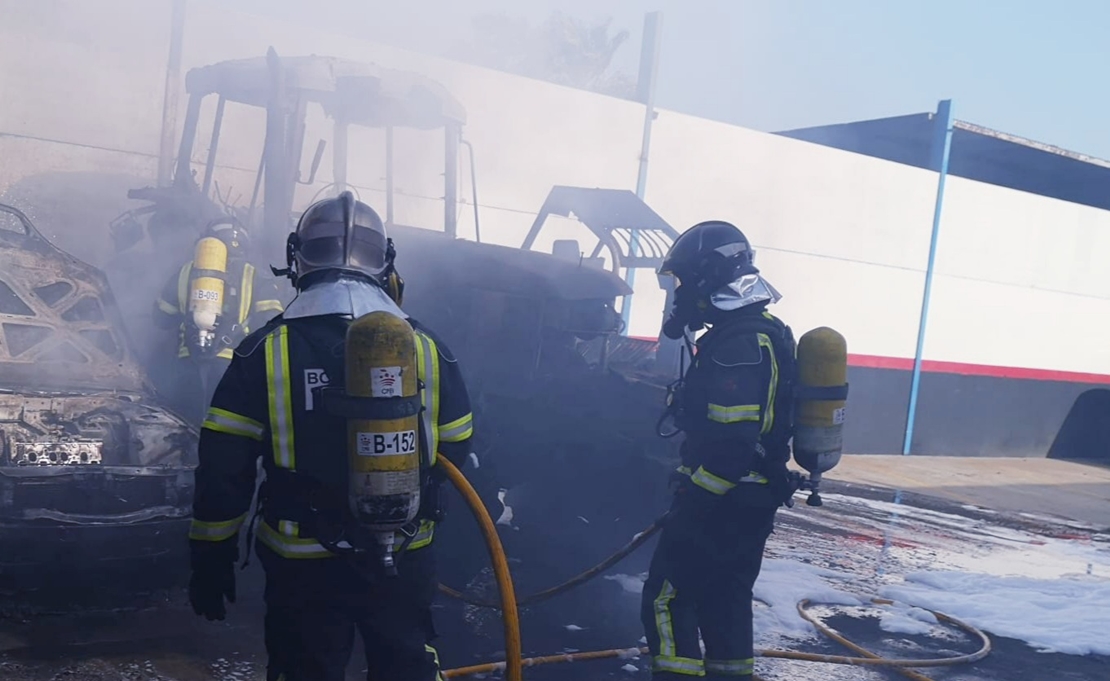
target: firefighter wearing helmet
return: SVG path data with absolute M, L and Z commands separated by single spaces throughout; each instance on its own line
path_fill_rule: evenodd
M 674 242 L 659 271 L 675 278 L 674 304 L 663 326 L 665 336 L 692 344 L 690 334 L 708 328 L 691 349 L 691 366 L 671 390 L 665 415 L 673 418 L 675 428 L 667 436 L 683 432 L 682 464 L 672 476 L 676 486 L 675 500 L 652 561 L 643 593 L 642 617 L 652 658 L 653 679 L 705 676 L 709 678 L 751 679 L 753 671 L 752 591 L 778 507 L 789 500 L 794 491 L 787 467 L 792 416 L 792 382 L 795 369 L 795 345 L 790 328 L 766 310 L 781 297 L 754 265 L 754 252 L 743 232 L 727 222 L 711 221 L 694 225 Z
M 276 283 L 269 274 L 260 274 L 249 261 L 250 247 L 249 232 L 234 217 L 224 216 L 211 221 L 196 244 L 193 257 L 169 277 L 155 305 L 154 318 L 158 327 L 165 329 L 177 328 L 178 333 L 176 353 L 178 361 L 172 372 L 175 385 L 165 392 L 175 400 L 175 406 L 196 424 L 200 425 L 216 386 L 232 358 L 233 349 L 252 329 L 260 327 L 282 310 Z
M 441 519 L 437 455 L 463 465 L 473 430 L 470 401 L 456 360 L 444 343 L 400 309 L 403 283 L 394 266 L 394 247 L 377 212 L 348 193 L 310 205 L 287 241 L 287 274 L 298 292 L 284 313 L 242 341 L 215 393 L 201 435 L 190 541 L 192 552 L 191 602 L 197 614 L 222 621 L 226 602 L 235 602 L 234 573 L 240 530 L 258 533 L 255 549 L 266 574 L 265 642 L 268 654 L 267 680 L 343 681 L 356 628 L 364 640 L 368 678 L 396 681 L 434 681 L 439 675 L 431 608 L 437 583 L 431 550 L 436 521 Z M 248 522 L 258 456 L 265 470 L 257 515 Z

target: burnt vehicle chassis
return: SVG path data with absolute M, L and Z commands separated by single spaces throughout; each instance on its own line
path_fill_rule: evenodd
M 20 210 L 0 203 L 0 593 L 18 592 L 21 601 L 36 591 L 65 603 L 116 584 L 127 591 L 180 585 L 187 569 L 187 530 L 191 508 L 197 432 L 176 415 L 151 401 L 152 391 L 130 350 L 126 331 L 104 274 L 52 245 Z

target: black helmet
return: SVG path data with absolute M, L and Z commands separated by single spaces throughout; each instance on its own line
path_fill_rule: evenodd
M 289 274 L 295 285 L 306 276 L 316 272 L 342 272 L 366 277 L 384 287 L 392 271 L 393 247 L 380 216 L 368 205 L 356 200 L 350 191 L 345 191 L 335 198 L 324 199 L 310 206 L 303 214 L 288 241 L 287 263 L 292 270 Z
M 232 216 L 221 216 L 210 221 L 206 228 L 207 235 L 220 239 L 226 245 L 230 257 L 244 257 L 249 249 L 250 241 L 249 233 L 245 226 L 236 218 Z
M 658 273 L 662 275 L 674 275 L 678 287 L 690 286 L 696 298 L 705 298 L 721 287 L 747 274 L 755 274 L 759 271 L 754 265 L 754 251 L 745 235 L 735 225 L 722 221 L 705 221 L 695 225 L 679 236 L 666 255 Z
M 679 236 L 666 255 L 658 273 L 676 277 L 673 306 L 663 326 L 663 332 L 669 339 L 682 338 L 687 328 L 697 331 L 707 324 L 712 324 L 725 309 L 737 309 L 743 304 L 728 308 L 719 306 L 713 299 L 726 287 L 743 279 L 753 279 L 759 281 L 758 270 L 754 265 L 754 251 L 745 235 L 734 225 L 721 221 L 706 221 L 695 225 Z M 748 300 L 771 299 L 777 294 L 767 286 L 762 286 L 758 297 L 753 296 Z

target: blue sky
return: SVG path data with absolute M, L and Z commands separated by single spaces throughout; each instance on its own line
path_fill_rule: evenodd
M 617 66 L 635 74 L 644 12 L 663 11 L 663 41 L 657 99 L 658 106 L 762 130 L 777 130 L 934 110 L 938 99 L 953 98 L 956 118 L 1104 158 L 1110 158 L 1110 138 L 1106 121 L 1110 95 L 1104 65 L 1110 65 L 1110 2 L 1089 0 L 673 0 L 413 0 L 403 3 L 377 0 L 219 0 L 228 5 L 353 32 L 431 50 L 469 28 L 469 15 L 498 9 L 540 21 L 555 7 L 585 18 L 612 17 L 615 28 L 628 28 L 633 36 L 619 52 Z

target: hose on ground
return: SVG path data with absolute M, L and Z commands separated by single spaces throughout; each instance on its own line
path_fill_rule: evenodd
M 759 657 L 844 665 L 887 667 L 916 681 L 930 681 L 932 679 L 908 668 L 942 667 L 974 662 L 983 659 L 991 652 L 991 644 L 989 637 L 979 629 L 955 618 L 936 611 L 930 611 L 938 620 L 953 625 L 981 640 L 981 648 L 973 653 L 953 657 L 924 659 L 883 658 L 863 648 L 832 630 L 808 613 L 806 607 L 813 604 L 807 598 L 797 604 L 799 614 L 814 625 L 824 635 L 858 653 L 863 657 L 856 657 L 767 649 L 756 650 L 755 655 Z M 558 663 L 618 658 L 630 658 L 650 653 L 646 647 L 592 651 L 522 659 L 522 666 L 527 667 Z M 446 678 L 458 678 L 500 671 L 505 668 L 505 663 L 488 663 L 443 671 Z M 894 601 L 876 598 L 871 601 L 881 605 L 890 604 Z
M 440 583 L 439 590 L 450 596 L 479 607 L 499 608 L 502 612 L 506 643 L 506 662 L 489 663 L 445 670 L 442 675 L 448 679 L 504 671 L 509 681 L 522 681 L 522 668 L 549 664 L 615 658 L 632 658 L 650 651 L 646 648 L 614 649 L 563 654 L 523 659 L 520 634 L 518 606 L 506 556 L 494 523 L 479 496 L 461 472 L 445 458 L 440 457 L 450 480 L 464 497 L 478 521 L 490 552 L 501 599 L 500 604 L 472 598 Z M 883 658 L 842 636 L 808 613 L 807 607 L 813 603 L 807 598 L 796 604 L 799 615 L 812 624 L 821 633 L 862 656 L 857 657 L 777 650 L 757 650 L 754 655 L 761 657 L 832 664 L 885 667 L 915 681 L 933 681 L 910 668 L 942 667 L 970 663 L 983 659 L 990 653 L 992 645 L 988 636 L 979 629 L 956 618 L 935 611 L 929 610 L 939 621 L 956 626 L 980 640 L 981 646 L 976 652 L 952 657 L 925 659 Z M 669 514 L 661 517 L 614 554 L 596 566 L 559 585 L 540 591 L 521 600 L 521 604 L 540 602 L 586 582 L 624 559 L 661 529 Z M 872 603 L 879 605 L 894 604 L 890 599 L 871 598 Z M 759 676 L 753 676 L 753 681 L 760 681 Z
M 992 646 L 990 639 L 985 633 L 973 626 L 955 618 L 936 611 L 930 611 L 938 620 L 955 626 L 980 639 L 981 646 L 976 652 L 959 656 L 929 660 L 890 659 L 882 657 L 856 644 L 833 630 L 809 614 L 806 608 L 811 602 L 807 598 L 796 604 L 799 614 L 816 627 L 820 633 L 863 656 L 870 661 L 864 661 L 859 658 L 842 658 L 854 662 L 837 662 L 844 664 L 879 664 L 890 667 L 895 671 L 915 681 L 932 681 L 929 678 L 906 667 L 932 667 L 971 663 L 983 659 L 990 653 Z M 890 605 L 895 602 L 889 599 L 871 598 L 872 603 L 880 605 Z M 817 660 L 832 662 L 832 660 Z
M 509 681 L 522 681 L 522 652 L 519 619 L 515 593 L 507 559 L 494 523 L 480 497 L 460 470 L 445 457 L 440 456 L 438 462 L 445 470 L 449 479 L 464 498 L 477 520 L 490 553 L 491 559 L 501 598 L 501 606 L 506 648 L 506 662 L 501 664 L 506 671 L 506 676 Z
M 532 594 L 518 600 L 517 605 L 522 606 L 538 603 L 565 592 L 590 580 L 601 574 L 628 556 L 645 543 L 660 530 L 668 517 L 669 513 L 656 520 L 643 531 L 635 536 L 629 543 L 597 565 L 556 586 Z M 502 607 L 499 602 L 487 601 L 472 597 L 445 585 L 439 583 L 439 590 L 449 596 L 474 606 L 497 609 Z

